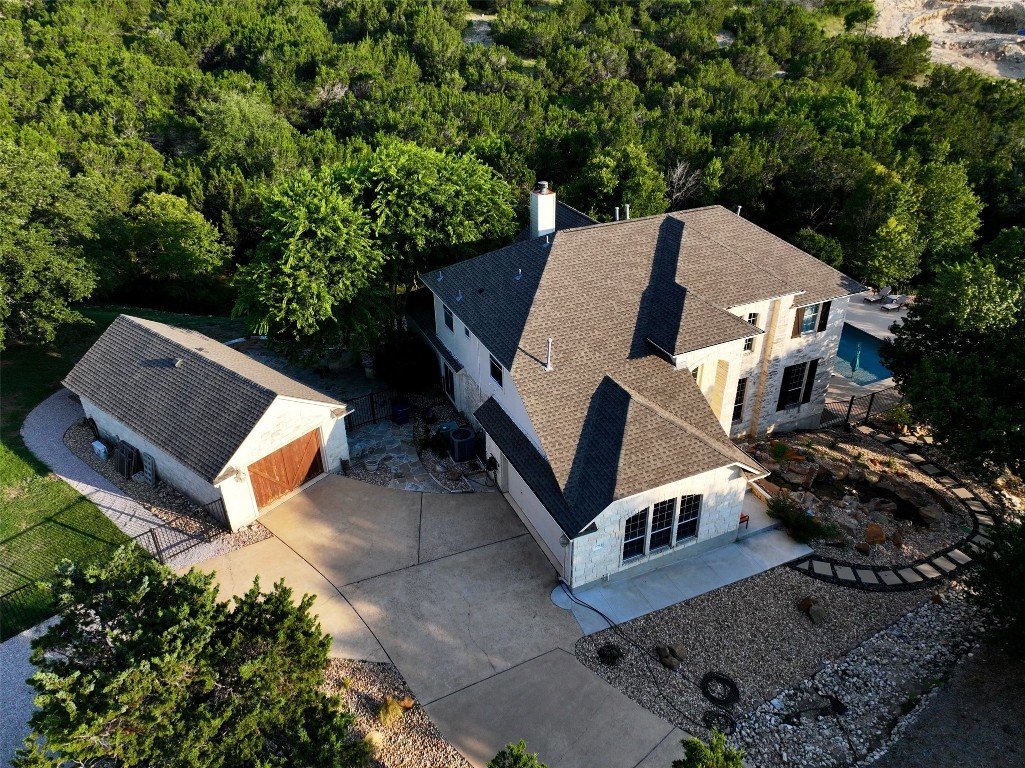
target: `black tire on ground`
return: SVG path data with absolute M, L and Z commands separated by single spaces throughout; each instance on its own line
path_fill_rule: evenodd
M 709 672 L 701 679 L 700 688 L 705 697 L 713 703 L 722 707 L 731 707 L 740 701 L 740 695 L 738 686 L 729 676 L 719 672 Z

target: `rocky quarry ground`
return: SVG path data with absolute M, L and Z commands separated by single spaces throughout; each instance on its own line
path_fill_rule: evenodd
M 870 31 L 877 35 L 889 37 L 925 34 L 931 39 L 931 56 L 933 61 L 958 67 L 970 67 L 990 75 L 1016 79 L 1025 78 L 1025 36 L 1017 33 L 1025 28 L 1025 3 L 1020 0 L 987 0 L 983 2 L 936 0 L 876 0 L 877 18 Z

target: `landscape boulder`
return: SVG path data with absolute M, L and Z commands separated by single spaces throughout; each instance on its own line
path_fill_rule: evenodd
M 871 523 L 865 528 L 864 535 L 864 541 L 866 544 L 873 545 L 883 544 L 886 540 L 886 535 L 881 525 L 877 523 Z
M 808 615 L 812 622 L 817 626 L 822 625 L 826 619 L 826 613 L 824 608 L 818 603 L 814 603 L 808 611 Z

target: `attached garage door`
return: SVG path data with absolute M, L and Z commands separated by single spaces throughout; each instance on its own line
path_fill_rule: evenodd
M 275 500 L 294 490 L 304 483 L 323 473 L 323 465 L 319 447 L 318 430 L 313 431 L 250 465 L 248 469 L 258 508 L 263 508 Z

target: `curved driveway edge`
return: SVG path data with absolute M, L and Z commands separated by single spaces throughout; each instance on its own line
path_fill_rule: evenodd
M 331 474 L 260 517 L 276 538 L 222 556 L 204 565 L 217 569 L 227 591 L 233 578 L 247 581 L 258 572 L 266 583 L 282 576 L 299 591 L 323 590 L 316 604 L 323 625 L 335 634 L 333 652 L 354 655 L 379 643 L 444 737 L 476 766 L 483 766 L 508 743 L 522 738 L 550 768 L 664 768 L 682 754 L 683 733 L 606 683 L 574 658 L 573 649 L 581 633 L 572 616 L 549 599 L 558 575 L 501 494 L 435 494 L 383 488 Z M 244 561 L 259 548 L 267 551 L 258 560 Z M 304 585 L 286 571 L 307 575 Z

